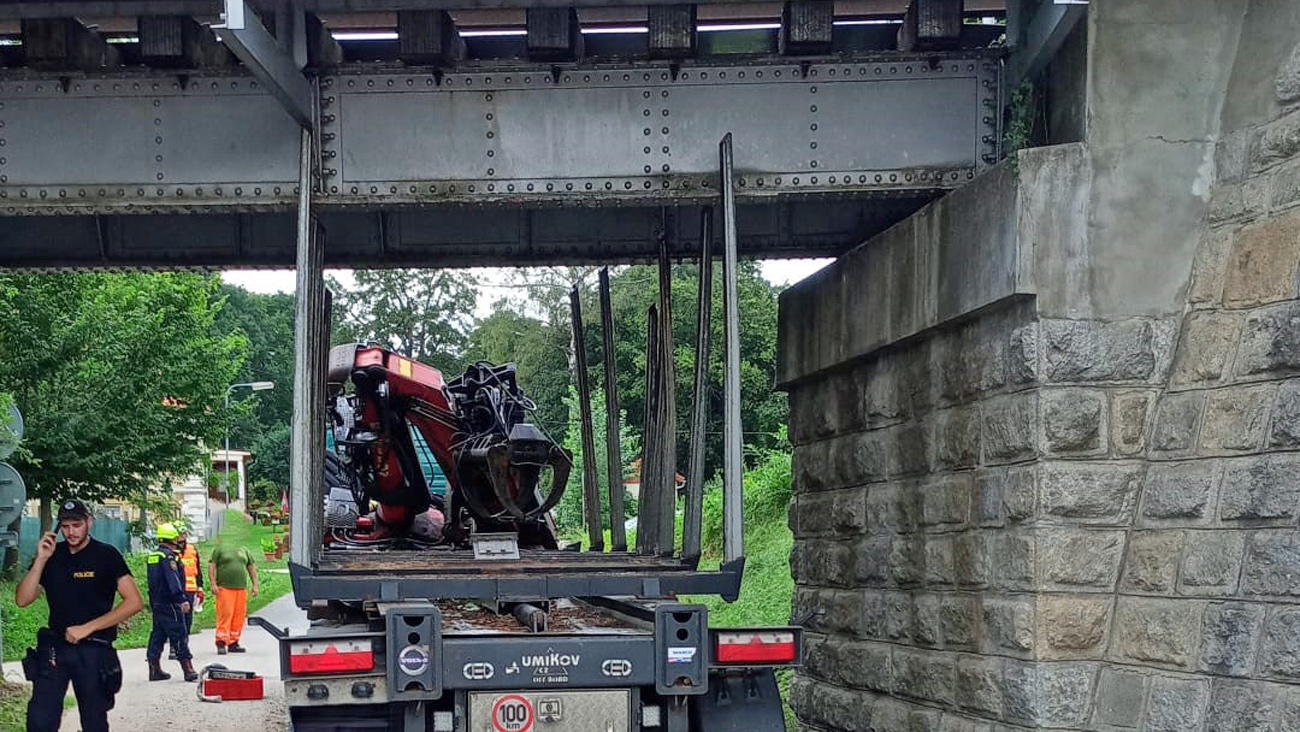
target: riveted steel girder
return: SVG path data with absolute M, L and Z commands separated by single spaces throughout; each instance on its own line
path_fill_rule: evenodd
M 716 140 L 729 132 L 734 138 L 737 200 L 798 221 L 830 200 L 851 199 L 856 222 L 841 228 L 846 237 L 893 220 L 934 196 L 964 183 L 995 160 L 998 63 L 984 52 L 963 52 L 804 62 L 785 60 L 722 64 L 646 62 L 616 64 L 480 65 L 445 73 L 398 68 L 348 67 L 317 79 L 315 148 L 320 172 L 312 205 L 326 221 L 333 215 L 347 231 L 371 227 L 354 222 L 387 221 L 377 238 L 387 242 L 400 223 L 432 218 L 445 223 L 479 210 L 529 212 L 523 219 L 503 212 L 483 217 L 493 224 L 557 217 L 582 254 L 601 224 L 583 227 L 583 213 L 553 214 L 552 209 L 631 208 L 648 210 L 717 200 Z M 289 211 L 297 198 L 299 127 L 255 77 L 229 70 L 180 74 L 144 70 L 59 76 L 26 70 L 0 70 L 0 217 L 99 217 L 101 236 L 130 250 L 140 235 L 114 237 L 139 228 L 123 219 L 202 214 L 237 225 L 227 242 L 249 240 L 251 227 L 274 228 L 272 214 Z M 240 254 L 223 244 L 211 257 L 189 251 L 176 262 L 238 264 Z M 331 234 L 326 256 L 332 264 L 350 257 L 334 256 L 350 239 Z M 483 257 L 456 251 L 457 260 L 483 262 Z M 768 240 L 766 246 L 789 251 L 799 247 Z M 156 252 L 145 258 L 157 264 L 173 260 Z M 427 235 L 406 229 L 410 241 Z

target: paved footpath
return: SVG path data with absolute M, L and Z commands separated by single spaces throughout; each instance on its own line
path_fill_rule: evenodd
M 208 703 L 199 701 L 196 695 L 196 683 L 184 683 L 178 662 L 163 660 L 163 668 L 173 676 L 169 681 L 149 682 L 144 648 L 119 651 L 124 673 L 123 688 L 109 717 L 110 728 L 119 732 L 160 732 L 164 730 L 183 732 L 228 732 L 239 729 L 278 732 L 287 729 L 287 716 L 279 670 L 278 644 L 273 637 L 259 627 L 246 627 L 240 643 L 248 649 L 247 654 L 216 655 L 214 630 L 209 629 L 189 636 L 196 671 L 211 663 L 221 663 L 232 669 L 256 671 L 264 677 L 265 698 L 261 700 Z M 305 614 L 295 606 L 290 594 L 274 601 L 256 613 L 281 627 L 290 626 L 295 632 L 307 628 Z M 80 720 L 75 707 L 65 713 L 61 730 L 81 730 Z

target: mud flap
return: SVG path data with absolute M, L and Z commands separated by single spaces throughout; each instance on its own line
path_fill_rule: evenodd
M 739 669 L 734 671 L 710 673 L 707 694 L 691 699 L 691 729 L 700 732 L 785 732 L 784 710 L 774 673 L 771 669 Z

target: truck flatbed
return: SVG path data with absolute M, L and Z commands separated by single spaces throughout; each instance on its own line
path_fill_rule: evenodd
M 660 571 L 666 572 L 691 571 L 693 567 L 674 557 L 656 557 L 626 552 L 608 552 L 602 553 L 521 549 L 519 559 L 488 561 L 477 559 L 468 550 L 419 550 L 385 551 L 361 549 L 333 549 L 321 552 L 316 568 L 318 574 L 385 573 L 444 575 L 466 574 L 487 575 L 544 573 L 629 572 Z
M 526 634 L 531 636 L 587 634 L 648 634 L 653 632 L 653 625 L 582 603 L 562 599 L 553 603 L 548 613 L 548 630 L 533 634 L 510 614 L 500 614 L 478 604 L 452 600 L 444 600 L 436 603 L 442 615 L 442 632 L 444 636 L 469 635 L 473 636 Z

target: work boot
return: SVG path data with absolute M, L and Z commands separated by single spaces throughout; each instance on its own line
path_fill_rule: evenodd
M 167 680 L 171 678 L 170 674 L 167 673 L 162 670 L 159 660 L 148 660 L 149 668 L 149 681 L 156 681 Z
M 227 649 L 230 653 L 245 653 L 246 649 L 239 645 L 240 644 L 236 641 L 228 644 Z
M 216 643 L 217 655 L 227 655 L 227 644 L 223 641 L 217 641 Z
M 184 680 L 187 682 L 194 682 L 198 680 L 198 673 L 195 671 L 191 660 L 187 659 L 179 662 L 184 674 Z

